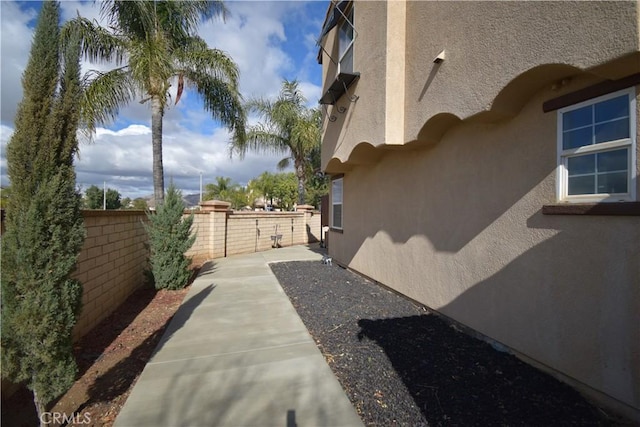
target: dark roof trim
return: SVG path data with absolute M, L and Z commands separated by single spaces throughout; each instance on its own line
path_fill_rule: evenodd
M 640 73 L 636 73 L 618 80 L 607 80 L 585 88 L 558 97 L 547 101 L 543 103 L 543 112 L 549 112 L 585 101 L 600 96 L 640 84 Z
M 319 104 L 327 104 L 334 105 L 337 101 L 347 90 L 359 77 L 361 73 L 356 73 L 352 74 L 348 73 L 339 73 L 335 80 L 328 89 L 319 100 Z
M 331 11 L 328 15 L 323 26 L 319 39 L 321 40 L 324 36 L 336 26 L 342 17 L 346 14 L 345 12 L 349 4 L 349 1 L 343 1 L 345 0 L 335 3 Z

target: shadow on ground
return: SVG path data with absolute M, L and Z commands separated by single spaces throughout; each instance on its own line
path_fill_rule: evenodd
M 577 392 L 566 385 L 524 363 L 512 355 L 497 351 L 488 344 L 457 331 L 435 315 L 419 315 L 406 317 L 370 320 L 362 319 L 357 322 L 361 329 L 358 337 L 361 341 L 372 340 L 382 348 L 397 373 L 401 378 L 424 417 L 430 425 L 599 425 L 609 424 L 598 410 L 589 404 Z
M 155 352 L 159 350 L 171 335 L 182 328 L 195 309 L 214 289 L 215 285 L 209 285 L 182 303 L 176 314 L 168 319 L 167 322 L 151 333 L 143 342 L 133 349 L 128 357 L 120 361 L 98 377 L 88 391 L 89 398 L 74 412 L 82 413 L 84 409 L 95 403 L 112 401 L 124 393 L 129 389 L 136 378 L 143 370 L 146 364 Z

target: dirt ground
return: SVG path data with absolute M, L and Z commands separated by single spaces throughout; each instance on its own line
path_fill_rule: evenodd
M 187 293 L 189 288 L 176 291 L 157 291 L 150 287 L 144 287 L 134 293 L 113 313 L 76 344 L 74 351 L 79 369 L 79 378 L 67 393 L 60 398 L 49 410 L 53 425 L 84 426 L 111 426 L 159 341 L 165 328 Z M 19 427 L 24 426 L 38 426 L 38 421 L 31 392 L 22 388 L 8 399 L 2 399 L 1 424 L 5 426 Z

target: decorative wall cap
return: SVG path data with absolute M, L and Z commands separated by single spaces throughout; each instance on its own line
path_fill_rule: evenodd
M 297 205 L 296 210 L 299 211 L 305 212 L 308 211 L 313 211 L 315 206 L 303 204 L 305 205 Z
M 199 204 L 201 206 L 201 210 L 205 212 L 226 212 L 230 210 L 231 203 L 223 201 L 215 200 L 210 200 L 208 201 L 204 201 Z

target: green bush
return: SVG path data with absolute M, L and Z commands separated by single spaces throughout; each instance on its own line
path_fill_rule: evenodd
M 181 289 L 188 283 L 191 273 L 189 269 L 190 259 L 184 255 L 192 246 L 196 238 L 195 234 L 191 235 L 191 227 L 193 223 L 193 215 L 183 219 L 184 206 L 181 193 L 171 182 L 166 194 L 164 203 L 158 206 L 155 213 L 151 212 L 147 213 L 149 224 L 145 226 L 149 239 L 151 275 L 156 289 Z

